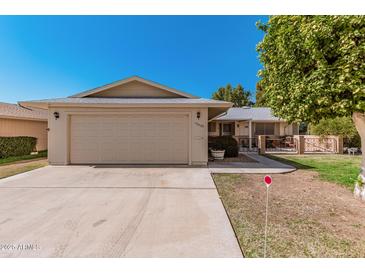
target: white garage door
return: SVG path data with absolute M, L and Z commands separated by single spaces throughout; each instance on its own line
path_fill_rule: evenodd
M 157 164 L 161 163 L 176 164 L 187 164 L 189 157 L 189 144 L 188 115 L 165 114 L 161 115 L 153 114 L 132 114 L 130 115 L 75 115 L 71 116 L 70 161 L 74 164 L 140 164 Z

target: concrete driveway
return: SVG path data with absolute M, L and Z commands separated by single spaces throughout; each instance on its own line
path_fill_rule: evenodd
M 0 257 L 242 257 L 239 246 L 214 184 L 207 168 L 138 168 L 71 166 L 65 167 L 48 167 L 0 180 Z

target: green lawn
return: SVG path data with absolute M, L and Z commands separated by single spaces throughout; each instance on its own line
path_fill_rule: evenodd
M 298 169 L 309 169 L 318 172 L 320 179 L 326 181 L 333 182 L 352 188 L 357 177 L 360 171 L 361 156 L 340 155 L 335 154 L 321 155 L 270 155 L 265 156 L 294 166 Z
M 0 158 L 0 166 L 3 165 L 10 164 L 8 163 L 13 163 L 21 161 L 30 160 L 39 158 L 43 158 L 47 157 L 47 151 L 42 151 L 35 155 L 31 155 L 17 156 L 5 158 Z

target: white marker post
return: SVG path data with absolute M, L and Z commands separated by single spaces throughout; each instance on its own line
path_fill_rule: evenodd
M 266 258 L 267 242 L 267 233 L 268 217 L 268 213 L 269 195 L 269 188 L 272 182 L 272 177 L 268 175 L 267 174 L 264 178 L 264 181 L 266 185 L 266 209 L 265 226 L 265 234 L 264 251 L 264 258 Z

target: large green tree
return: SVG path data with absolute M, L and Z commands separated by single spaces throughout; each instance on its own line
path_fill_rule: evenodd
M 212 98 L 216 100 L 219 100 L 231 102 L 234 104 L 234 107 L 240 107 L 252 105 L 252 103 L 250 100 L 250 92 L 246 90 L 239 84 L 238 84 L 236 88 L 234 88 L 229 84 L 227 84 L 226 87 L 220 87 L 217 91 L 213 93 Z
M 259 23 L 257 27 L 266 33 L 263 39 L 258 45 L 257 49 L 264 68 L 258 73 L 261 78 L 260 83 L 264 91 L 263 95 L 265 103 L 273 109 L 274 114 L 286 119 L 290 122 L 304 121 L 318 123 L 321 119 L 345 116 L 351 116 L 361 138 L 363 155 L 362 168 L 359 182 L 356 188 L 356 193 L 362 192 L 361 196 L 365 199 L 365 16 L 271 16 L 267 23 Z

